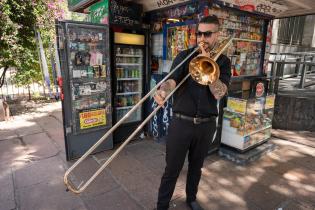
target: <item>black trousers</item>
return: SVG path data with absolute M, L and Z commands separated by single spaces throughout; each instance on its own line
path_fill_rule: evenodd
M 216 127 L 216 122 L 215 120 L 198 124 L 193 124 L 193 122 L 174 117 L 169 128 L 169 133 L 167 137 L 166 148 L 166 165 L 164 173 L 162 177 L 158 195 L 157 210 L 164 210 L 168 209 L 170 200 L 171 200 L 175 187 L 177 179 L 183 166 L 187 152 L 188 152 L 188 170 L 186 184 L 186 201 L 189 202 L 196 200 L 196 196 L 201 175 L 201 169 L 211 143 Z

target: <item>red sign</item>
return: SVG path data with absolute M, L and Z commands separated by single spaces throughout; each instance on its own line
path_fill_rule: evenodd
M 264 93 L 264 84 L 262 82 L 258 82 L 260 83 L 257 83 L 256 88 L 256 97 L 261 97 Z

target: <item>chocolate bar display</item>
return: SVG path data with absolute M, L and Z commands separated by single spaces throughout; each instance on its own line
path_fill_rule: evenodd
M 240 150 L 245 150 L 251 147 L 253 147 L 267 140 L 271 135 L 272 118 L 273 116 L 274 101 L 275 95 L 269 95 L 261 98 L 254 98 L 246 100 L 242 99 L 229 97 L 227 106 L 224 111 L 223 120 L 222 137 L 221 141 L 222 143 Z

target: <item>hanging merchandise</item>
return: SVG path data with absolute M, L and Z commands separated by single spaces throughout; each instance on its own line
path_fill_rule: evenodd
M 222 40 L 230 36 L 234 36 L 237 40 L 234 40 L 232 45 L 228 49 L 226 55 L 230 58 L 231 62 L 232 72 L 232 76 L 256 76 L 262 74 L 261 63 L 262 50 L 263 42 L 263 35 L 265 20 L 252 15 L 246 15 L 242 13 L 230 10 L 227 8 L 223 8 L 215 6 L 208 10 L 210 15 L 215 15 L 219 18 L 220 24 L 220 34 L 219 39 Z

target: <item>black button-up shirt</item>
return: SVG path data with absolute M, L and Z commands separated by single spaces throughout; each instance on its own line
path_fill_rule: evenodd
M 190 76 L 174 94 L 174 98 L 173 109 L 174 112 L 193 117 L 203 117 L 218 116 L 217 101 L 211 92 L 208 86 L 199 84 L 191 78 Z M 216 62 L 219 66 L 220 70 L 220 75 L 219 79 L 228 87 L 229 85 L 231 74 L 231 66 L 230 59 L 224 55 L 220 55 Z M 198 53 L 192 56 L 180 67 L 169 77 L 177 82 L 175 84 L 179 84 L 184 77 L 189 73 L 189 63 Z M 173 62 L 171 69 L 173 69 L 185 59 L 194 49 L 189 49 L 181 52 L 177 55 Z

